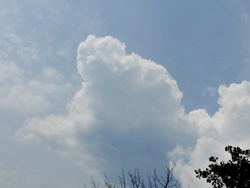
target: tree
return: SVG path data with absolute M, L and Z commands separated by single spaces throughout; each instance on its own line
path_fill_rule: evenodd
M 250 150 L 242 150 L 241 148 L 237 147 L 227 146 L 226 148 L 225 146 L 225 151 L 229 152 L 231 155 L 231 159 L 227 162 L 222 161 L 219 163 L 217 162 L 218 158 L 219 157 L 215 157 L 211 156 L 208 160 L 212 162 L 206 169 L 202 171 L 201 169 L 195 170 L 196 176 L 198 178 L 206 178 L 207 182 L 212 184 L 214 188 L 221 188 L 224 186 L 228 188 L 249 188 L 250 186 Z
M 153 174 L 148 174 L 146 180 L 146 182 L 140 174 L 139 169 L 135 169 L 133 173 L 130 171 L 127 173 L 129 181 L 127 181 L 127 177 L 125 175 L 123 169 L 122 171 L 122 175 L 118 176 L 120 186 L 117 185 L 111 182 L 110 182 L 109 178 L 105 175 L 103 181 L 103 186 L 100 186 L 100 183 L 95 181 L 93 178 L 91 180 L 92 188 L 104 188 L 102 187 L 109 188 L 129 188 L 127 187 L 134 188 L 179 188 L 181 184 L 180 184 L 178 180 L 174 179 L 173 174 L 174 167 L 175 166 L 171 167 L 168 165 L 166 168 L 164 175 L 158 176 L 155 169 Z

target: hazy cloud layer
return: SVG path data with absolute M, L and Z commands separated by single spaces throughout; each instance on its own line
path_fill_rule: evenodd
M 0 108 L 7 110 L 15 110 L 18 114 L 28 116 L 26 115 L 31 115 L 44 113 L 51 108 L 55 109 L 60 106 L 60 102 L 65 105 L 66 96 L 68 96 L 72 87 L 70 83 L 64 77 L 61 73 L 54 69 L 50 67 L 45 67 L 40 73 L 40 75 L 36 75 L 34 79 L 30 79 L 31 73 L 25 71 L 19 67 L 15 63 L 5 62 L 0 62 L 0 82 L 1 86 L 0 91 Z

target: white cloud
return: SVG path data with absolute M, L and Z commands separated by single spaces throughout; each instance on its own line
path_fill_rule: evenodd
M 190 135 L 186 136 L 184 134 L 188 129 L 186 122 L 183 118 L 184 114 L 184 109 L 181 105 L 182 94 L 179 90 L 176 81 L 172 78 L 164 67 L 148 60 L 142 59 L 139 55 L 133 54 L 127 55 L 125 49 L 125 44 L 110 36 L 102 38 L 97 38 L 94 36 L 89 36 L 86 40 L 79 45 L 77 63 L 78 70 L 84 81 L 82 85 L 82 89 L 76 93 L 74 99 L 68 107 L 68 114 L 64 116 L 51 115 L 42 119 L 37 118 L 27 120 L 24 127 L 16 133 L 16 137 L 21 141 L 39 140 L 47 144 L 61 154 L 65 156 L 76 156 L 78 163 L 91 170 L 102 172 L 115 169 L 141 167 L 150 170 L 158 166 L 164 166 L 166 162 L 165 152 L 174 146 L 175 142 L 184 143 L 189 139 Z M 155 164 L 151 161 L 154 156 Z
M 1 36 L 3 41 L 2 44 L 2 53 L 5 54 L 6 57 L 3 56 L 2 58 L 4 58 L 9 57 L 6 59 L 13 59 L 13 57 L 18 57 L 19 61 L 25 64 L 30 63 L 37 61 L 42 58 L 42 53 L 39 54 L 38 45 L 37 43 L 33 41 L 32 36 L 31 38 L 26 36 L 24 37 L 17 34 L 13 34 L 16 32 L 12 31 L 8 31 L 8 30 L 3 32 L 4 34 L 2 37 L 0 34 L 0 38 Z
M 244 81 L 239 84 L 232 84 L 228 87 L 223 85 L 219 87 L 218 92 L 220 96 L 218 102 L 221 106 L 219 110 L 211 117 L 203 110 L 197 110 L 190 112 L 187 118 L 191 122 L 197 125 L 199 137 L 195 146 L 191 151 L 183 152 L 183 148 L 178 147 L 168 154 L 173 160 L 177 160 L 177 171 L 176 175 L 183 183 L 184 186 L 189 184 L 193 187 L 211 187 L 203 181 L 196 179 L 194 171 L 199 168 L 204 169 L 208 166 L 208 158 L 211 156 L 218 156 L 220 160 L 229 160 L 230 155 L 224 151 L 225 146 L 230 145 L 239 146 L 245 149 L 249 148 L 250 138 L 249 126 L 250 120 L 250 82 Z M 179 157 L 181 153 L 183 156 Z M 182 160 L 188 158 L 188 160 Z
M 203 96 L 208 95 L 213 98 L 214 97 L 215 97 L 217 90 L 216 92 L 216 88 L 209 86 L 207 86 L 204 90 L 203 95 L 202 93 Z
M 0 82 L 4 82 L 4 81 L 8 80 L 8 82 L 14 82 L 16 83 L 23 79 L 23 71 L 14 64 L 15 63 L 0 62 Z
M 14 63 L 6 62 L 0 62 L 0 81 L 1 85 L 0 92 L 0 107 L 8 110 L 15 110 L 18 114 L 27 115 L 41 113 L 43 113 L 51 107 L 56 108 L 53 104 L 60 102 L 62 102 L 69 93 L 72 88 L 71 84 L 65 79 L 61 73 L 52 68 L 48 67 L 44 69 L 41 75 L 36 76 L 36 79 L 30 79 L 28 73 L 20 68 Z
M 111 36 L 100 38 L 90 36 L 80 44 L 78 50 L 77 65 L 78 71 L 84 81 L 81 88 L 75 95 L 72 101 L 68 106 L 67 114 L 57 115 L 49 115 L 42 118 L 33 118 L 27 119 L 23 126 L 15 135 L 16 139 L 28 143 L 35 141 L 39 141 L 46 144 L 62 156 L 73 157 L 75 164 L 88 171 L 85 175 L 93 174 L 99 175 L 106 171 L 115 173 L 122 168 L 129 168 L 140 167 L 146 171 L 163 166 L 167 163 L 166 153 L 169 158 L 176 162 L 175 176 L 183 183 L 183 187 L 189 185 L 193 187 L 210 187 L 206 182 L 195 177 L 194 169 L 205 168 L 211 155 L 217 156 L 226 160 L 228 156 L 223 147 L 229 144 L 246 148 L 250 140 L 249 136 L 250 90 L 250 83 L 245 81 L 240 84 L 232 84 L 228 86 L 220 86 L 218 90 L 219 98 L 218 103 L 222 106 L 212 117 L 203 109 L 198 109 L 186 114 L 181 104 L 182 94 L 179 90 L 176 81 L 172 78 L 164 67 L 153 62 L 146 60 L 135 54 L 126 54 L 125 45 Z M 43 79 L 62 80 L 62 75 L 53 73 L 55 70 L 49 68 L 43 71 Z M 43 93 L 47 95 L 46 89 L 42 89 Z M 44 88 L 38 84 L 40 88 Z

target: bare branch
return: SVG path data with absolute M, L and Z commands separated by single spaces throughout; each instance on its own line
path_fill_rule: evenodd
M 91 175 L 91 178 L 90 183 L 92 184 L 92 188 L 99 188 L 99 184 L 101 183 L 95 181 Z
M 148 183 L 149 188 L 153 188 L 153 184 L 151 178 L 151 174 L 150 173 L 147 175 Z
M 111 183 L 109 179 L 105 173 L 104 181 L 103 179 L 105 187 L 108 188 L 118 188 L 118 186 L 114 185 L 116 184 Z
M 175 164 L 171 168 L 170 165 L 167 165 L 166 168 L 164 175 L 158 176 L 155 169 L 153 174 L 148 174 L 146 183 L 140 174 L 139 170 L 137 167 L 133 173 L 130 170 L 127 174 L 129 178 L 131 188 L 179 188 L 181 184 L 175 179 L 174 178 L 173 173 Z M 105 175 L 103 180 L 104 184 L 104 188 L 119 188 L 119 186 L 110 182 L 110 181 L 106 174 Z M 122 171 L 122 175 L 120 176 L 118 175 L 119 180 L 120 184 L 120 188 L 127 188 L 126 176 L 125 175 L 123 169 Z M 99 188 L 99 182 L 96 182 L 91 176 L 91 180 L 92 188 Z
M 122 175 L 120 176 L 118 175 L 119 180 L 121 187 L 122 188 L 126 188 L 126 179 L 123 168 L 122 171 Z
M 129 170 L 128 174 L 130 178 L 131 187 L 134 188 L 139 188 L 141 183 L 141 179 L 142 177 L 140 175 L 139 170 L 140 169 L 136 168 L 134 174 L 132 174 Z
M 180 187 L 181 184 L 176 180 L 174 179 L 173 174 L 174 166 L 172 167 L 168 166 L 166 166 L 166 170 L 164 174 L 164 176 L 160 176 L 160 179 L 156 172 L 156 170 L 154 170 L 154 174 L 152 175 L 148 175 L 148 182 L 149 188 L 170 188 L 174 187 L 176 188 Z M 152 177 L 152 181 L 151 179 Z

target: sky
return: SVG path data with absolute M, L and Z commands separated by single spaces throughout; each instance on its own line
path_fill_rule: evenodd
M 228 145 L 239 146 L 243 149 L 249 149 L 250 137 L 250 9 L 250 2 L 246 0 L 238 1 L 231 0 L 189 1 L 157 0 L 118 1 L 106 0 L 99 1 L 73 0 L 42 0 L 0 0 L 0 177 L 0 183 L 2 188 L 81 188 L 89 184 L 91 177 L 101 182 L 105 172 L 115 184 L 120 172 L 139 168 L 144 177 L 155 169 L 160 173 L 164 172 L 166 165 L 175 163 L 174 177 L 182 183 L 182 188 L 212 188 L 204 180 L 196 179 L 194 170 L 207 167 L 209 156 L 217 156 L 225 161 L 230 157 L 223 149 Z

